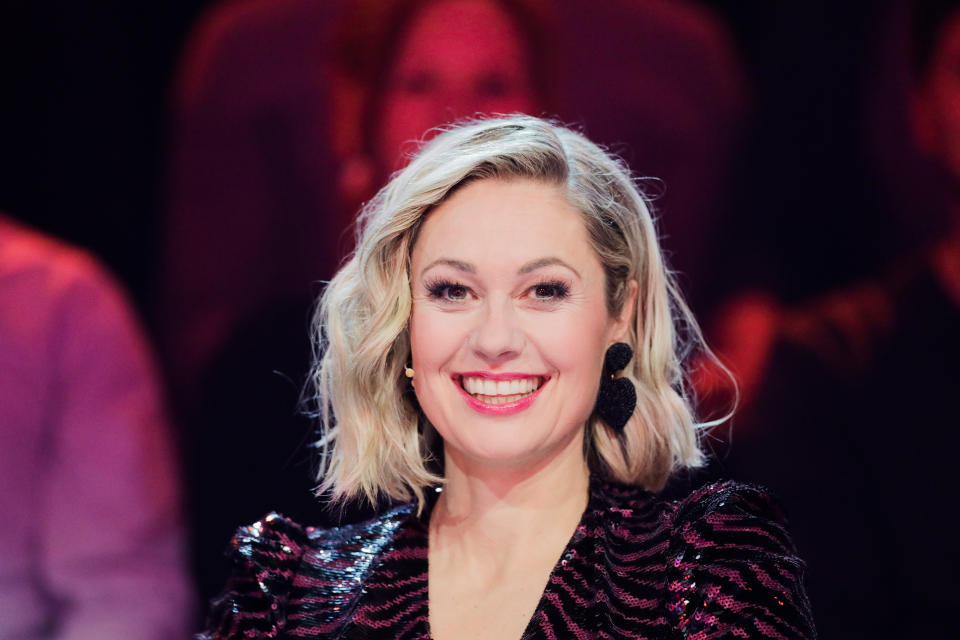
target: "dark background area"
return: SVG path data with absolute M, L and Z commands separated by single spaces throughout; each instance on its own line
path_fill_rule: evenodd
M 160 3 L 6 2 L 1 12 L 3 98 L 0 102 L 0 209 L 40 229 L 92 250 L 106 261 L 128 286 L 149 324 L 153 322 L 163 175 L 161 166 L 167 140 L 169 92 L 180 52 L 194 21 L 210 3 L 184 0 Z M 725 19 L 739 47 L 751 87 L 754 107 L 742 165 L 737 172 L 732 229 L 750 228 L 766 251 L 776 256 L 777 269 L 754 275 L 737 266 L 738 255 L 725 256 L 726 269 L 739 269 L 733 279 L 772 287 L 788 300 L 799 300 L 871 271 L 889 248 L 893 231 L 881 213 L 863 138 L 863 87 L 884 2 L 748 2 L 720 1 L 707 3 Z

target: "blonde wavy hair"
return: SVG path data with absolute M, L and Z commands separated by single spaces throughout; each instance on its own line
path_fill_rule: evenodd
M 637 387 L 637 409 L 620 435 L 593 415 L 586 426 L 585 454 L 592 472 L 617 481 L 658 491 L 677 468 L 699 466 L 703 461 L 694 414 L 683 363 L 694 348 L 712 357 L 664 262 L 650 210 L 626 165 L 577 132 L 544 119 L 520 115 L 464 122 L 441 131 L 363 208 L 358 223 L 357 250 L 328 284 L 319 302 L 314 322 L 316 362 L 312 375 L 321 427 L 319 490 L 337 501 L 364 496 L 374 504 L 379 497 L 422 500 L 424 488 L 443 482 L 431 458 L 428 440 L 432 429 L 412 396 L 403 370 L 410 357 L 408 321 L 411 312 L 410 259 L 419 228 L 430 211 L 468 181 L 529 179 L 564 187 L 570 203 L 582 213 L 590 241 L 605 270 L 607 309 L 611 315 L 619 314 L 626 302 L 631 279 L 639 284 L 628 340 L 636 355 L 623 373 Z

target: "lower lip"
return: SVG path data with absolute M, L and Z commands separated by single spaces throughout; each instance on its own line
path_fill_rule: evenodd
M 536 398 L 549 381 L 548 377 L 541 384 L 535 392 L 528 396 L 512 402 L 494 405 L 485 403 L 479 400 L 465 391 L 457 379 L 452 380 L 470 407 L 478 412 L 489 415 L 501 416 L 514 414 L 525 410 L 530 407 Z

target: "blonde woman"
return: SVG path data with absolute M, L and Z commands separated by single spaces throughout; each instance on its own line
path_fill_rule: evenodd
M 696 424 L 685 390 L 682 358 L 699 332 L 665 269 L 649 209 L 624 166 L 578 133 L 534 117 L 516 116 L 466 123 L 436 136 L 363 210 L 356 253 L 328 285 L 317 313 L 319 356 L 314 376 L 323 430 L 320 490 L 337 500 L 390 498 L 405 503 L 366 523 L 333 529 L 305 528 L 276 514 L 239 531 L 233 542 L 235 574 L 214 606 L 205 638 L 332 638 L 447 639 L 739 637 L 814 638 L 802 567 L 775 502 L 759 489 L 731 483 L 709 485 L 677 503 L 656 496 L 674 470 L 701 464 Z

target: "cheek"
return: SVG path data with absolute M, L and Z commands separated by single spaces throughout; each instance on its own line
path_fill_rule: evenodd
M 604 312 L 595 310 L 585 310 L 570 317 L 545 318 L 538 325 L 535 338 L 538 349 L 549 365 L 557 371 L 565 395 L 571 399 L 578 398 L 577 404 L 592 404 L 602 371 L 602 359 L 606 344 Z
M 448 424 L 458 397 L 450 381 L 450 365 L 462 348 L 467 338 L 464 319 L 455 314 L 445 313 L 428 306 L 414 303 L 410 321 L 410 341 L 412 365 L 415 371 L 413 387 L 421 408 L 427 417 L 445 439 L 449 437 Z
M 414 368 L 418 370 L 422 369 L 425 376 L 434 373 L 440 367 L 454 357 L 466 339 L 464 322 L 457 319 L 456 315 L 436 311 L 414 303 L 410 321 L 410 337 L 411 351 Z

